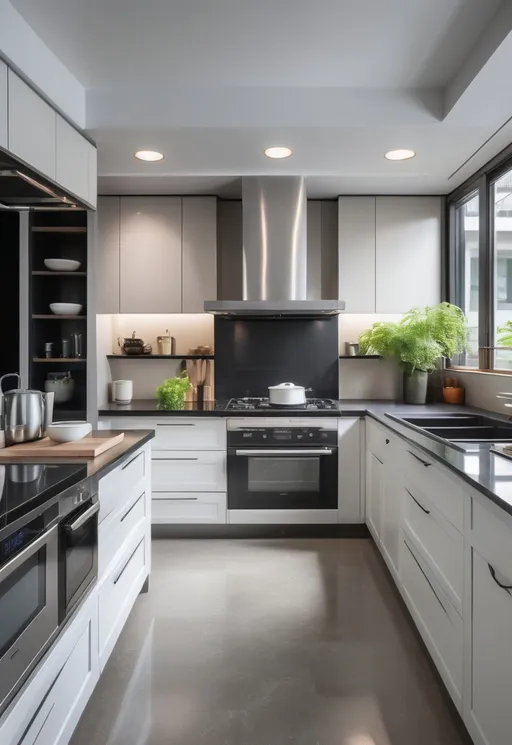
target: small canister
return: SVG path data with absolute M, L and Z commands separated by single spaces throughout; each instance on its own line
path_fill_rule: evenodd
M 159 336 L 158 335 L 157 340 L 158 354 L 163 355 L 176 355 L 176 338 L 169 336 L 169 331 L 167 328 L 165 335 Z

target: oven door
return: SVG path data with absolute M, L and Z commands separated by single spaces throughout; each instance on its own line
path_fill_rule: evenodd
M 93 581 L 97 578 L 98 568 L 98 514 L 100 507 L 99 501 L 93 502 L 89 501 L 72 513 L 61 523 L 60 570 L 59 575 L 60 623 L 66 618 L 77 604 Z
M 58 627 L 58 530 L 56 525 L 45 532 L 0 566 L 0 710 L 7 701 L 8 696 L 39 655 Z M 12 542 L 21 538 L 23 528 L 11 537 Z
M 275 448 L 249 449 L 229 448 L 228 453 L 228 509 L 300 509 L 337 509 L 338 497 L 338 449 L 318 447 L 309 449 L 303 448 Z

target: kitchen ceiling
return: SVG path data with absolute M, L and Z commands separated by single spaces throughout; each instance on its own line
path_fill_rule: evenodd
M 512 3 L 495 0 L 316 0 L 261 0 L 257 3 L 244 0 L 147 0 L 143 4 L 134 0 L 11 0 L 16 9 L 87 90 L 87 127 L 99 146 L 100 192 L 179 193 L 222 193 L 236 197 L 241 174 L 306 174 L 309 196 L 325 197 L 343 193 L 447 193 L 512 140 L 512 105 L 506 96 L 512 52 Z M 395 163 L 384 160 L 385 151 L 402 147 L 414 149 L 418 155 L 410 161 Z M 265 147 L 287 144 L 294 152 L 286 161 L 271 161 L 262 154 Z M 133 152 L 142 148 L 164 152 L 165 160 L 151 164 L 135 161 Z

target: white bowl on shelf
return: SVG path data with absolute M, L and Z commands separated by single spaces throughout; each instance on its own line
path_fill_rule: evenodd
M 71 303 L 65 303 L 59 302 L 57 303 L 51 303 L 49 307 L 52 312 L 57 315 L 79 315 L 81 311 L 83 306 L 81 304 Z
M 79 441 L 92 432 L 92 426 L 90 423 L 83 421 L 63 421 L 61 422 L 56 422 L 48 425 L 47 432 L 48 436 L 52 441 L 61 443 Z
M 44 264 L 46 268 L 52 271 L 61 272 L 72 272 L 76 271 L 80 268 L 81 262 L 73 260 L 65 259 L 45 259 Z

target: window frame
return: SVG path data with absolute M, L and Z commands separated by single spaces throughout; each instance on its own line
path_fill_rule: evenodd
M 462 272 L 462 264 L 457 247 L 457 209 L 476 192 L 479 200 L 479 272 L 478 333 L 479 359 L 477 368 L 468 367 L 452 364 L 451 368 L 466 372 L 480 372 L 500 374 L 512 374 L 512 370 L 496 367 L 494 360 L 495 295 L 494 278 L 495 247 L 494 243 L 495 211 L 492 197 L 495 182 L 512 169 L 512 144 L 511 144 L 447 196 L 446 200 L 447 246 L 447 300 L 462 308 L 464 279 Z

